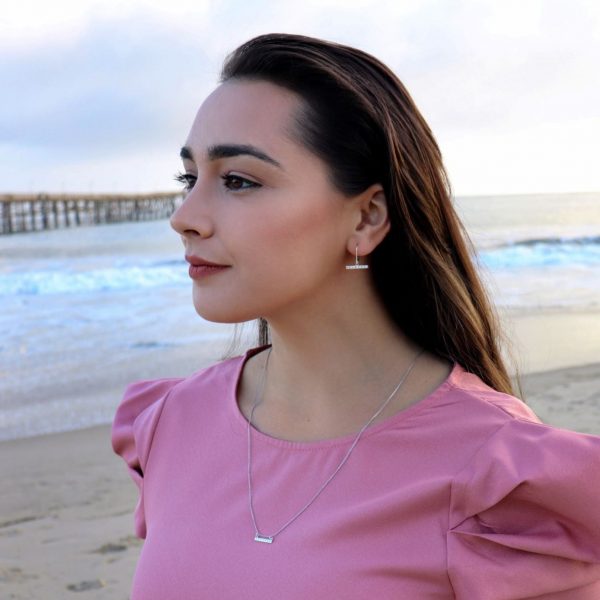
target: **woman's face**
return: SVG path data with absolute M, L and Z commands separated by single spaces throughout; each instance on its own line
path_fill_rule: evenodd
M 268 82 L 230 81 L 217 88 L 200 107 L 188 136 L 182 156 L 187 182 L 191 187 L 183 203 L 171 216 L 171 225 L 181 235 L 186 255 L 193 255 L 230 267 L 193 281 L 193 299 L 196 312 L 205 319 L 217 322 L 241 322 L 263 317 L 269 319 L 298 308 L 300 312 L 319 308 L 319 302 L 331 301 L 341 280 L 354 272 L 345 270 L 345 265 L 353 261 L 347 250 L 348 239 L 356 220 L 356 208 L 329 184 L 325 163 L 291 139 L 289 132 L 294 115 L 301 106 L 301 101 L 295 94 Z M 237 146 L 251 147 L 263 156 L 259 157 L 248 154 Z

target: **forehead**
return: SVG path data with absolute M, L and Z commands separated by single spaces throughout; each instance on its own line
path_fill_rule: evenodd
M 204 101 L 198 111 L 187 140 L 193 145 L 207 146 L 214 143 L 231 142 L 253 143 L 267 145 L 280 143 L 290 135 L 293 124 L 293 117 L 301 104 L 300 98 L 292 92 L 269 82 L 257 81 L 230 80 L 217 87 Z

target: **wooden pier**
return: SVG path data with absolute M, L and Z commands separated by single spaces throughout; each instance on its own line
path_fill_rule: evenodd
M 163 192 L 147 194 L 0 194 L 0 234 L 40 231 L 67 227 L 168 218 L 181 203 L 184 196 L 178 192 Z

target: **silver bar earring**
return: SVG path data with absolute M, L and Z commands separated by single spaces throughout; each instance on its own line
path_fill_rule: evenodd
M 358 252 L 358 243 L 356 246 L 356 253 L 355 264 L 353 265 L 346 265 L 346 269 L 368 269 L 369 265 L 365 264 L 361 264 L 359 263 Z

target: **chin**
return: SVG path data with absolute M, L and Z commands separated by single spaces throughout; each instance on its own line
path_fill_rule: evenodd
M 194 307 L 197 314 L 204 320 L 217 323 L 226 323 L 233 324 L 253 320 L 259 318 L 247 310 L 243 310 L 239 307 L 228 306 L 223 303 L 211 306 L 206 302 L 194 302 Z
M 192 298 L 195 311 L 202 319 L 212 322 L 233 324 L 256 320 L 264 313 L 270 311 L 264 310 L 272 305 L 269 298 L 254 286 L 240 286 L 235 289 L 223 287 L 219 289 L 209 286 L 204 287 L 194 284 L 192 288 Z

